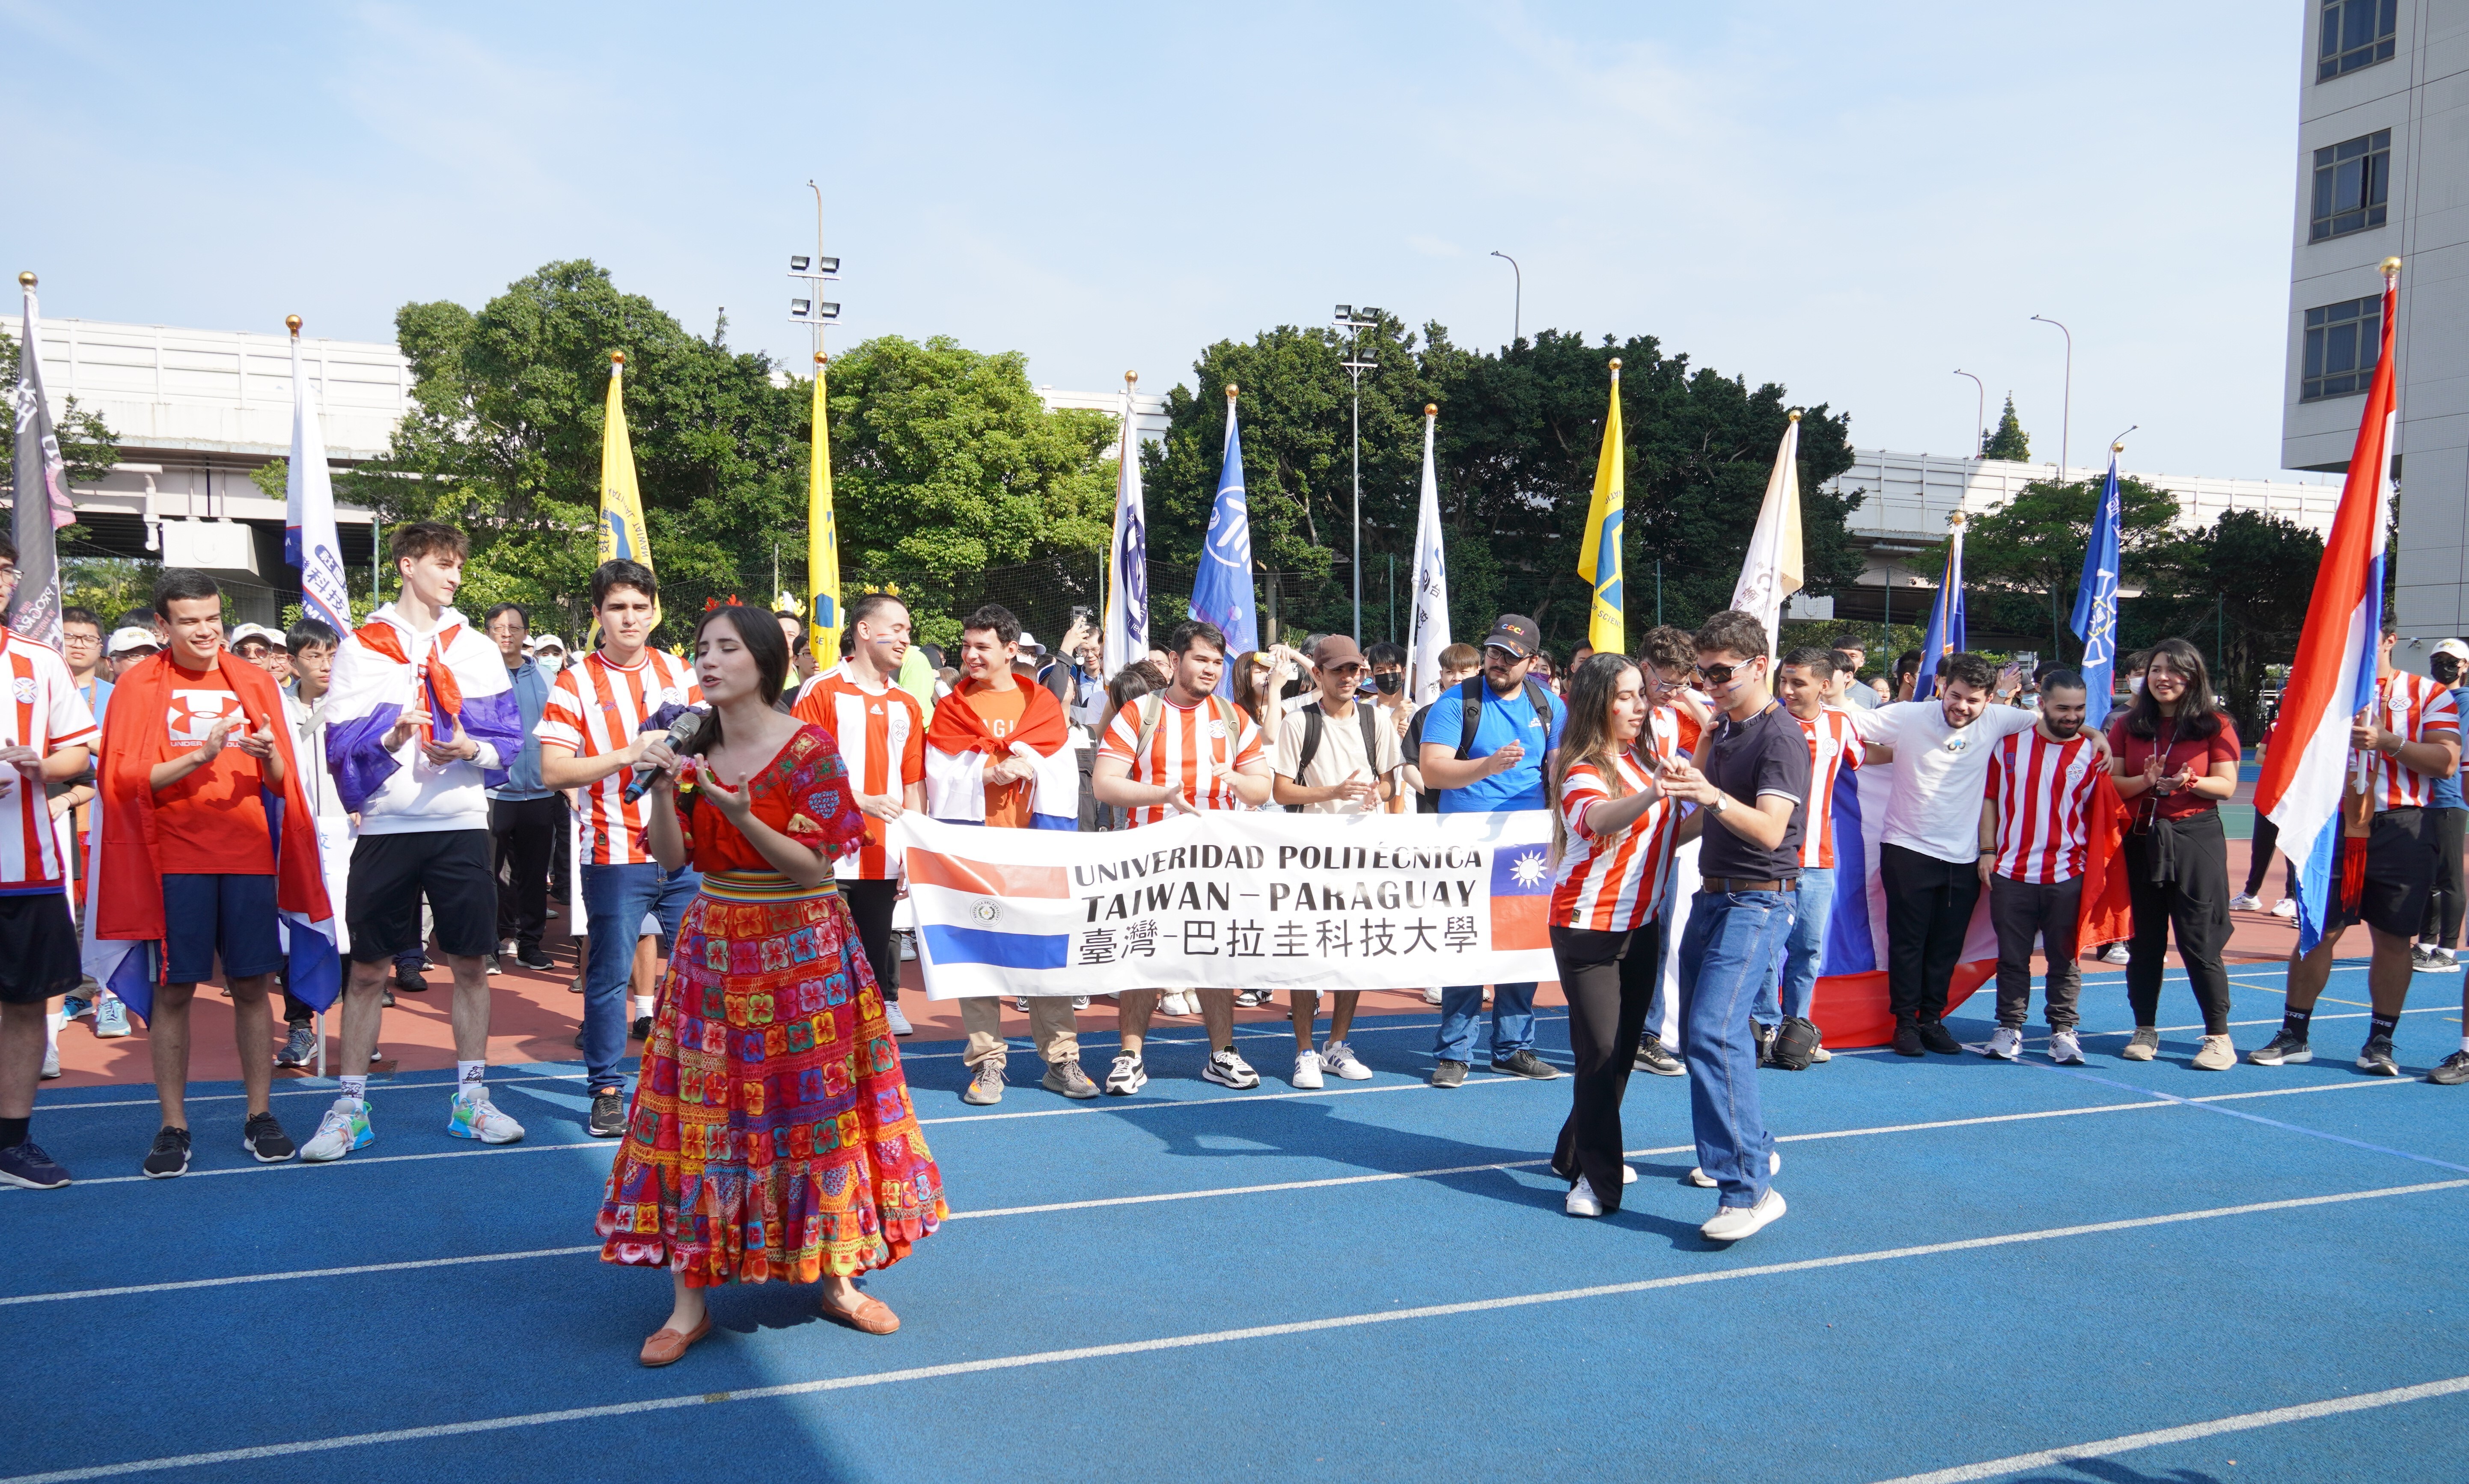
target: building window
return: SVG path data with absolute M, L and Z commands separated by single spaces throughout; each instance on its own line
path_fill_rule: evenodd
M 2397 0 L 2323 0 L 2319 49 L 2319 82 L 2391 58 L 2395 54 Z
M 2382 296 L 2375 295 L 2312 308 L 2307 310 L 2301 401 L 2359 394 L 2366 391 L 2380 354 Z
M 2317 240 L 2385 225 L 2388 207 L 2390 130 L 2387 129 L 2316 150 L 2310 240 Z

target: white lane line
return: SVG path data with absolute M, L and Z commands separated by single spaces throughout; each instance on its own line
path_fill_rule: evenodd
M 151 1097 L 101 1101 L 38 1103 L 34 1110 L 37 1117 L 94 1108 L 158 1106 L 157 1098 Z M 366 1090 L 372 1095 L 383 1092 L 417 1090 L 453 1090 L 457 1084 L 451 1076 L 433 1082 L 372 1082 Z M 585 1073 L 569 1074 L 549 1074 L 488 1078 L 491 1086 L 540 1082 L 585 1082 Z M 336 1096 L 338 1086 L 331 1080 L 307 1079 L 320 1083 L 315 1087 L 279 1088 L 271 1092 L 270 1097 Z M 191 1104 L 244 1100 L 245 1093 L 227 1094 L 189 1094 L 184 1101 Z
M 1548 1166 L 1548 1157 L 1522 1160 L 1118 1197 L 950 1213 L 948 1220 L 988 1219 L 1340 1187 Z M 299 1279 L 334 1277 L 582 1254 L 600 1250 L 597 1244 L 214 1278 L 0 1297 L 0 1307 Z M 2178 1100 L 2147 1099 L 2126 1103 L 1782 1135 L 1775 1142 L 1818 1141 L 2122 1111 L 2165 1110 L 2180 1106 Z M 2219 1095 L 2183 1102 L 2211 1102 L 2399 1084 L 2382 1079 Z M 1694 1153 L 1694 1144 L 1624 1151 L 1627 1159 Z M 470 1151 L 406 1158 L 436 1158 L 502 1151 Z M 535 1148 L 588 1148 L 588 1144 L 528 1146 Z
M 1234 1096 L 1188 1099 L 1092 1100 L 1079 1106 L 1002 1113 L 959 1115 L 919 1119 L 920 1126 L 927 1126 L 1204 1107 L 1428 1089 L 1428 1084 L 1419 1081 L 1373 1086 L 1250 1093 Z M 1463 1086 L 1535 1084 L 1551 1081 L 1511 1076 L 1469 1077 Z
M 1900 1477 L 1883 1484 L 1969 1484 L 2028 1470 L 2105 1458 L 2134 1450 L 2469 1392 L 2469 1375 L 2409 1386 L 2237 1415 L 2204 1422 Z
M 1361 1313 L 830 1378 L 731 1391 L 707 1392 L 91 1466 L 0 1478 L 0 1484 L 61 1484 L 157 1471 L 283 1458 L 348 1449 L 421 1441 L 733 1402 L 770 1400 L 985 1373 L 1506 1310 L 1995 1248 L 2249 1215 L 2333 1205 L 2469 1187 L 2469 1178 L 2285 1199 L 1675 1275 L 1639 1281 Z
M 613 1157 L 616 1140 L 585 1140 L 581 1141 L 528 1143 L 412 1154 L 352 1157 L 324 1167 L 329 1168 L 366 1168 L 395 1163 L 507 1155 L 560 1150 L 601 1149 Z M 275 1164 L 253 1164 L 225 1168 L 190 1170 L 181 1179 L 233 1176 L 276 1174 L 316 1168 L 295 1160 Z M 150 1176 L 133 1176 L 76 1178 L 70 1188 L 75 1189 L 152 1181 Z M 19 1192 L 20 1187 L 0 1187 L 0 1195 Z

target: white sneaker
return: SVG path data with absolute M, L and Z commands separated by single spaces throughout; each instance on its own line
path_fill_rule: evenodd
M 1347 1042 L 1340 1040 L 1329 1040 L 1321 1051 L 1321 1064 L 1323 1069 L 1344 1080 L 1359 1081 L 1372 1079 L 1374 1073 L 1360 1062 Z
M 1091 1003 L 1090 997 L 1085 995 L 1073 996 L 1072 1003 L 1072 1008 L 1076 1012 L 1089 1010 Z
M 1623 1185 L 1635 1184 L 1639 1176 L 1633 1166 L 1623 1164 Z
M 57 1048 L 47 1045 L 40 1069 L 39 1077 L 44 1080 L 57 1079 L 62 1075 L 61 1065 Z
M 1440 1006 L 1442 1002 L 1442 993 L 1440 988 L 1427 988 L 1422 991 L 1423 1002 L 1431 1006 Z
M 326 1162 L 341 1158 L 346 1153 L 374 1142 L 374 1133 L 368 1118 L 365 1100 L 338 1097 L 325 1113 L 315 1133 L 299 1151 L 303 1162 Z
M 885 1007 L 885 1017 L 888 1029 L 896 1037 L 913 1036 L 913 1028 L 896 1002 L 887 1001 Z
M 452 1136 L 473 1139 L 485 1144 L 499 1145 L 519 1142 L 525 1131 L 518 1122 L 496 1108 L 483 1090 L 468 1095 L 458 1094 L 452 1098 L 448 1132 Z
M 1779 1191 L 1771 1187 L 1755 1206 L 1748 1208 L 1721 1207 L 1715 1218 L 1700 1226 L 1701 1237 L 1710 1242 L 1733 1243 L 1753 1235 L 1786 1213 L 1787 1205 Z
M 1204 1079 L 1239 1090 L 1247 1089 L 1258 1085 L 1259 1076 L 1232 1046 L 1223 1050 L 1212 1051 L 1203 1068 Z
M 2001 1025 L 1996 1028 L 1983 1052 L 1984 1056 L 1994 1059 L 2013 1061 L 2018 1059 L 2022 1043 L 2022 1037 L 2019 1029 Z
M 899 957 L 904 962 L 912 962 L 917 960 L 917 949 L 913 935 L 903 932 L 900 936 L 901 945 Z
M 2130 963 L 2131 955 L 2127 946 L 2121 943 L 2109 945 L 2100 956 L 2101 961 L 2109 964 L 2122 966 Z
M 1168 991 L 1164 993 L 1158 1005 L 1158 1013 L 1166 1016 L 1187 1016 L 1194 1014 L 1194 1008 L 1184 991 Z
M 1564 1205 L 1566 1214 L 1573 1217 L 1587 1218 L 1603 1216 L 1603 1207 L 1585 1176 L 1581 1176 L 1568 1194 Z
M 2228 905 L 2231 911 L 2262 911 L 2262 903 L 2259 898 L 2251 894 L 2240 894 L 2232 898 Z
M 1687 1177 L 1687 1182 L 1695 1186 L 1711 1189 L 1718 1187 L 1719 1182 L 1705 1174 L 1702 1167 L 1693 1167 Z M 1769 1170 L 1770 1176 L 1779 1173 L 1781 1161 L 1779 1150 L 1770 1150 Z
M 2294 898 L 2283 898 L 2271 908 L 2271 915 L 2283 919 L 2295 919 L 2296 915 L 2296 904 Z
M 1108 1077 L 1104 1084 L 1104 1090 L 1108 1095 L 1128 1096 L 1138 1092 L 1147 1082 L 1142 1057 L 1129 1052 L 1121 1052 L 1115 1058 Z
M 126 1003 L 115 995 L 107 995 L 97 1004 L 95 1015 L 94 1033 L 98 1039 L 115 1039 L 126 1038 L 131 1034 Z
M 1028 996 L 1022 995 L 1015 998 L 1015 1007 L 1020 1013 L 1027 1014 L 1030 1008 Z
M 2077 1034 L 2072 1030 L 2059 1030 L 2052 1033 L 2048 1049 L 2049 1056 L 2058 1065 L 2084 1065 L 2086 1061 Z
M 1298 1088 L 1316 1089 L 1324 1085 L 1321 1058 L 1318 1053 L 1304 1049 L 1297 1054 L 1290 1081 L 1292 1085 Z
M 2446 973 L 2461 971 L 2461 966 L 2457 957 L 2452 950 L 2439 947 L 2429 948 L 2427 961 L 2423 968 L 2424 971 Z

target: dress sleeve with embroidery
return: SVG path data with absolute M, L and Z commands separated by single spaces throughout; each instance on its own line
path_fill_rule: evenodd
M 855 803 L 844 764 L 827 732 L 810 723 L 790 749 L 787 797 L 793 811 L 820 829 L 822 841 L 835 855 L 854 848 L 865 836 L 865 818 Z M 803 832 L 796 832 L 801 840 L 807 839 Z

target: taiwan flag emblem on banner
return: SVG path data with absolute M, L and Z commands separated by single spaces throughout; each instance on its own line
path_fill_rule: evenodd
M 1490 884 L 1491 946 L 1495 951 L 1549 949 L 1548 910 L 1553 879 L 1548 847 L 1535 845 L 1503 847 L 1494 854 Z

